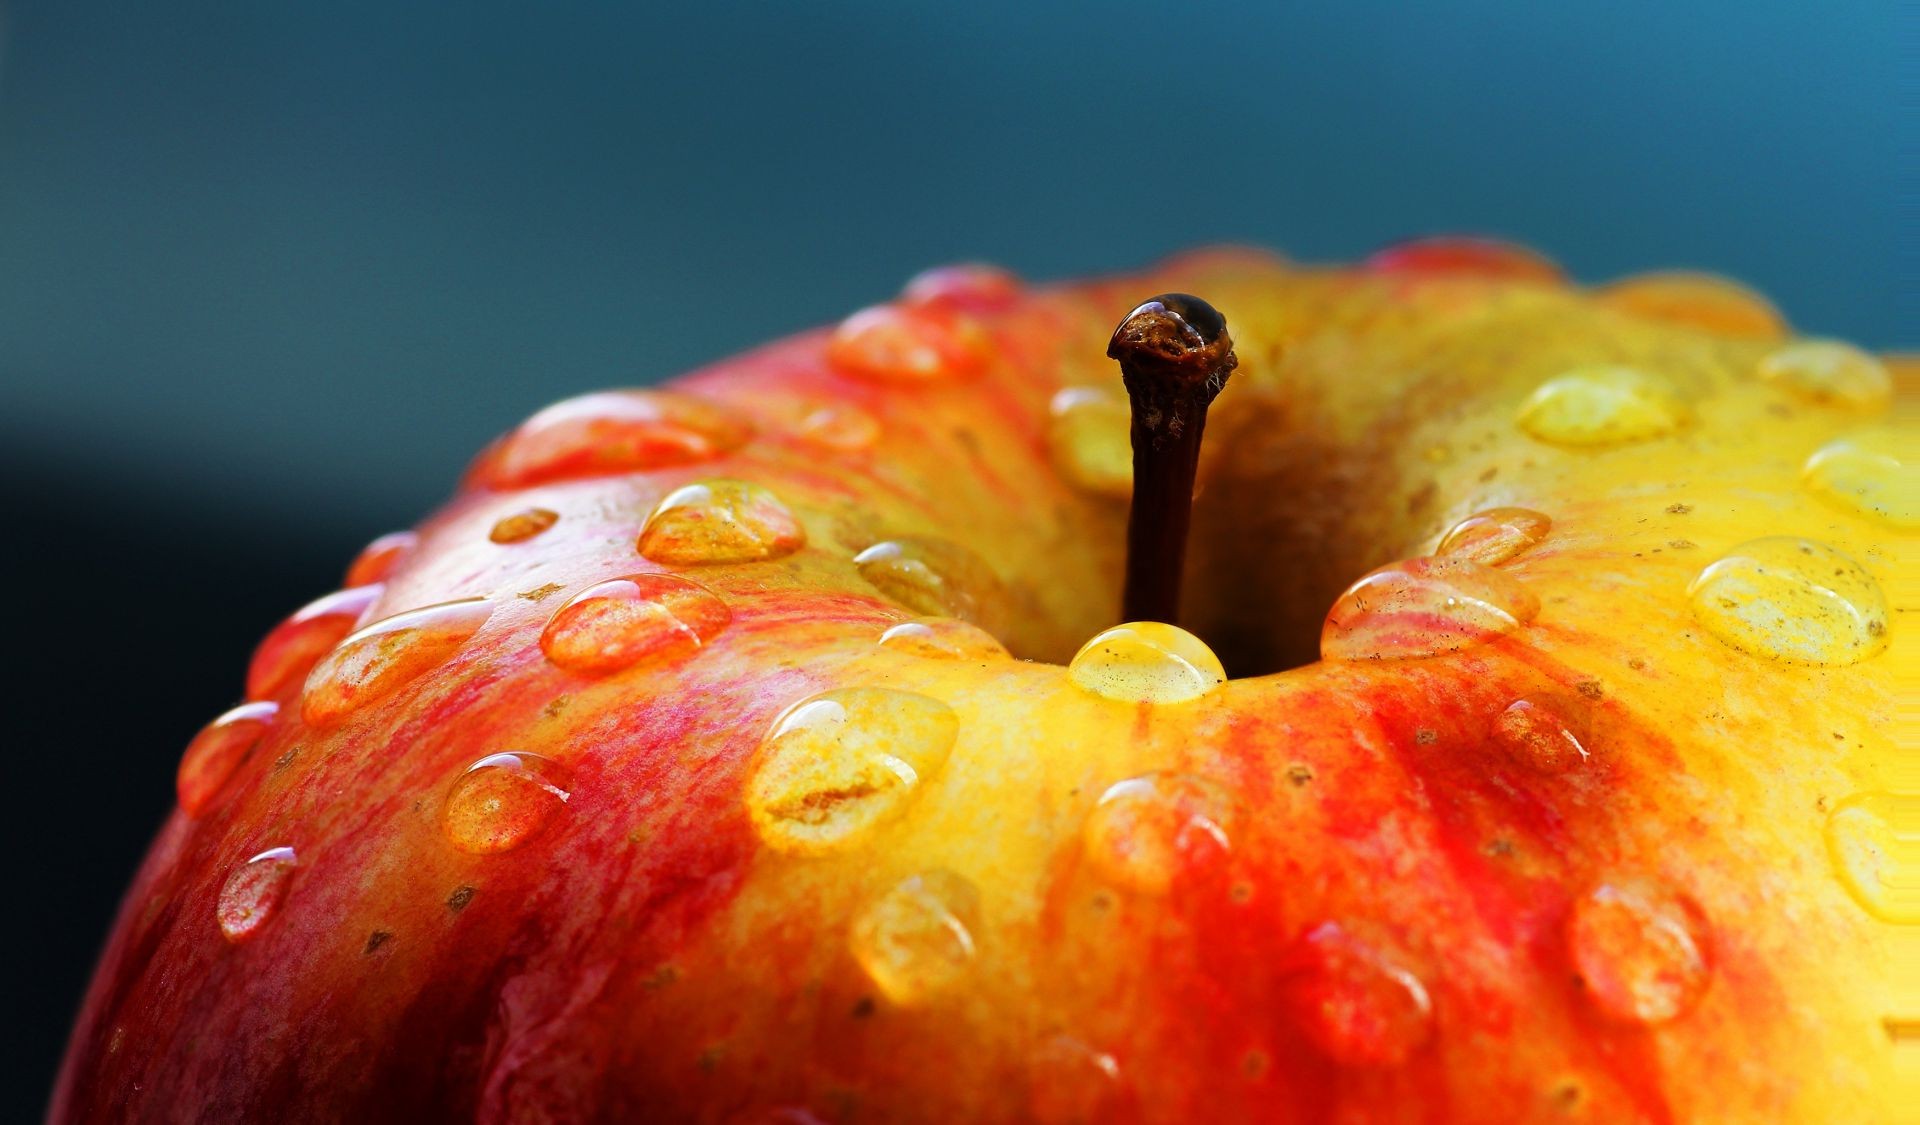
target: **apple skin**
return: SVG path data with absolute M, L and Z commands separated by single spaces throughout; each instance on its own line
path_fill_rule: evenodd
M 129 891 L 72 1037 L 51 1120 L 1343 1121 L 1890 1121 L 1893 928 L 1865 912 L 1837 879 L 1824 834 L 1832 804 L 1887 784 L 1896 667 L 1913 667 L 1914 643 L 1895 627 L 1888 652 L 1846 667 L 1807 667 L 1738 651 L 1701 629 L 1684 592 L 1709 561 L 1757 536 L 1801 534 L 1845 552 L 1887 589 L 1911 590 L 1911 545 L 1804 489 L 1801 462 L 1875 411 L 1811 402 L 1751 375 L 1773 344 L 1625 314 L 1554 278 L 1469 269 L 1303 268 L 1247 250 L 1196 252 L 1142 274 L 1037 290 L 964 269 L 920 283 L 861 340 L 814 331 L 693 374 L 671 388 L 713 411 L 620 464 L 498 442 L 394 564 L 363 622 L 459 598 L 489 598 L 492 615 L 415 679 L 319 728 L 302 718 L 300 675 L 210 808 L 169 818 Z M 1227 314 L 1242 363 L 1209 422 L 1184 619 L 1240 676 L 1192 702 L 1158 706 L 1089 694 L 1062 667 L 1117 606 L 1125 503 L 1071 485 L 1049 440 L 1048 402 L 1062 386 L 1117 387 L 1104 336 L 1139 298 L 1167 289 L 1200 293 Z M 743 798 L 774 722 L 796 700 L 847 687 L 898 689 L 945 703 L 958 721 L 950 755 L 898 814 L 852 844 L 801 855 L 769 846 Z M 1548 513 L 1551 532 L 1500 567 L 1540 600 L 1539 617 L 1516 631 L 1427 659 L 1315 662 L 1315 638 L 1342 588 L 1376 566 L 1428 554 L 1463 516 L 1499 506 Z M 731 615 L 705 642 L 609 674 L 570 673 L 545 656 L 538 639 L 560 605 L 597 582 L 665 571 L 698 581 Z M 1515 405 L 1547 378 L 1596 361 L 1658 369 L 1682 384 L 1696 415 L 1679 435 L 1610 448 L 1557 448 L 1515 428 Z M 662 566 L 634 547 L 647 513 L 677 487 L 725 478 L 769 487 L 804 529 L 806 547 L 764 561 Z M 928 872 L 964 881 L 970 957 L 930 996 L 879 987 L 849 938 L 890 890 Z M 549 758 L 567 799 L 519 806 L 537 830 L 492 855 L 451 847 L 448 802 L 472 762 L 508 750 Z M 1120 820 L 1112 854 L 1088 841 L 1103 792 L 1128 778 L 1189 777 L 1217 832 L 1177 840 Z M 932 659 L 875 643 L 888 627 L 943 607 L 960 609 L 1023 658 Z M 1588 757 L 1542 770 L 1493 734 L 1523 697 L 1579 711 Z M 247 858 L 279 846 L 298 860 L 242 941 L 222 937 L 221 890 Z M 931 542 L 947 585 L 880 591 L 854 556 L 902 536 Z M 496 542 L 495 525 L 537 508 L 559 518 L 524 540 Z

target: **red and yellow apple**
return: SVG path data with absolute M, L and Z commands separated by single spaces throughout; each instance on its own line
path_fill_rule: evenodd
M 1894 771 L 1916 656 L 1912 372 L 1836 342 L 1798 339 L 1759 297 L 1718 279 L 1663 274 L 1584 291 L 1530 251 L 1458 240 L 1405 246 L 1353 269 L 1306 268 L 1251 251 L 1201 251 L 1137 275 L 1036 289 L 980 266 L 931 272 L 890 303 L 652 390 L 597 393 L 543 410 L 481 455 L 453 502 L 414 531 L 381 538 L 351 567 L 345 588 L 292 615 L 255 654 L 243 701 L 186 749 L 175 812 L 133 884 L 85 1003 L 54 1098 L 54 1120 L 1812 1122 L 1892 1120 L 1900 1046 L 1920 993 L 1894 970 L 1917 909 L 1908 824 L 1920 785 Z M 1117 621 L 1130 472 L 1127 403 L 1104 345 L 1125 310 L 1161 289 L 1199 293 L 1228 317 L 1240 364 L 1206 430 L 1180 623 Z

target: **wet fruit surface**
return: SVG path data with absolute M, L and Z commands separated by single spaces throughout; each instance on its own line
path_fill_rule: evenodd
M 212 808 L 231 777 L 247 757 L 267 735 L 278 718 L 279 706 L 271 702 L 255 702 L 241 705 L 221 715 L 196 735 L 184 753 L 177 772 L 176 789 L 180 807 L 188 816 L 200 816 Z
M 1375 570 L 1342 594 L 1328 614 L 1321 638 L 1322 657 L 1329 660 L 1411 659 L 1456 652 L 1514 632 L 1538 615 L 1539 599 L 1517 578 L 1464 556 L 1411 559 Z
M 600 582 L 575 595 L 553 615 L 540 635 L 540 648 L 551 662 L 569 671 L 592 675 L 607 674 L 642 662 L 678 660 L 690 655 L 719 634 L 732 619 L 725 603 L 708 588 L 689 580 L 662 574 L 644 574 Z
M 647 518 L 638 540 L 639 554 L 652 561 L 672 565 L 707 565 L 769 560 L 788 556 L 806 545 L 805 530 L 784 503 L 769 489 L 741 481 L 715 480 L 684 486 L 665 497 Z
M 719 408 L 695 398 L 670 392 L 627 391 L 590 394 L 558 403 L 534 415 L 513 432 L 478 471 L 479 483 L 498 489 L 518 488 L 549 481 L 633 472 L 713 460 L 741 446 L 752 433 L 746 425 Z
M 451 846 L 465 853 L 490 854 L 514 850 L 544 830 L 570 799 L 566 771 L 551 761 L 535 754 L 509 752 L 487 756 L 469 766 L 453 785 L 442 811 L 442 830 Z
M 1854 664 L 1878 654 L 1887 644 L 1890 618 L 1884 594 L 1872 576 L 1858 563 L 1823 543 L 1789 537 L 1770 537 L 1744 543 L 1700 573 L 1688 589 L 1695 616 L 1713 635 L 1742 652 L 1784 661 L 1828 665 Z
M 1576 901 L 1567 928 L 1568 948 L 1582 987 L 1600 1010 L 1613 1019 L 1640 1024 L 1657 1024 L 1680 1018 L 1696 1005 L 1710 982 L 1710 962 L 1704 922 L 1694 905 L 1647 881 L 1630 880 L 1601 885 Z
M 1179 628 L 1159 622 L 1134 622 L 1104 631 L 1088 641 L 1069 664 L 1069 677 L 1075 685 L 1094 695 L 1122 702 L 1169 704 L 1188 702 L 1216 690 L 1227 678 L 1219 659 L 1200 639 Z
M 463 599 L 409 611 L 378 621 L 344 639 L 308 676 L 301 701 L 301 716 L 310 725 L 323 727 L 338 723 L 360 708 L 379 702 L 450 659 L 491 616 L 494 606 L 484 599 Z
M 287 894 L 298 862 L 293 849 L 282 846 L 262 851 L 234 869 L 220 889 L 217 908 L 217 920 L 220 932 L 231 943 L 238 944 L 255 939 L 275 916 Z

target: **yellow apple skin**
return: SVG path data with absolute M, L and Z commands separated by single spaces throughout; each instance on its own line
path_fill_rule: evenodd
M 1920 1011 L 1894 984 L 1897 927 L 1851 893 L 1829 827 L 1849 799 L 1919 787 L 1895 775 L 1896 687 L 1916 665 L 1913 536 L 1807 486 L 1802 467 L 1821 446 L 1875 425 L 1911 435 L 1912 381 L 1897 363 L 1894 397 L 1831 397 L 1758 372 L 1779 344 L 1616 308 L 1540 271 L 1306 268 L 1251 251 L 1216 249 L 1133 275 L 1031 290 L 984 271 L 938 275 L 850 329 L 807 333 L 673 383 L 682 425 L 607 454 L 608 436 L 508 435 L 397 557 L 363 623 L 455 599 L 488 598 L 491 615 L 385 695 L 328 696 L 326 665 L 268 697 L 280 710 L 206 807 L 170 818 L 131 889 L 74 1033 L 52 1119 L 912 1121 L 1820 1122 L 1894 1121 L 1897 1021 Z M 1235 677 L 1181 703 L 1096 693 L 1065 663 L 1116 620 L 1126 502 L 1065 472 L 1048 405 L 1064 387 L 1118 391 L 1105 336 L 1139 299 L 1169 289 L 1200 294 L 1226 314 L 1241 362 L 1208 423 L 1183 620 Z M 1524 588 L 1538 614 L 1437 656 L 1319 661 L 1322 631 L 1349 635 L 1348 585 L 1378 567 L 1431 554 L 1460 520 L 1498 507 L 1544 514 L 1551 528 L 1493 568 L 1487 589 Z M 1808 539 L 1856 563 L 1893 611 L 1867 641 L 1788 621 L 1828 664 L 1734 648 L 1689 599 L 1701 572 L 1753 540 Z M 562 606 L 607 579 L 678 576 L 681 630 L 630 667 L 576 671 L 613 650 L 542 639 Z M 1588 420 L 1530 402 L 1544 384 L 1602 365 L 1657 380 L 1651 437 L 1565 445 Z M 556 785 L 476 803 L 458 788 L 475 761 L 505 751 L 544 756 Z M 937 621 L 959 656 L 929 656 L 896 626 L 957 611 L 1003 644 Z M 268 896 L 233 880 L 247 858 L 283 846 L 298 855 Z M 713 481 L 746 481 L 751 535 L 712 521 Z M 887 754 L 888 777 L 806 781 L 854 752 Z M 846 705 L 841 728 L 788 709 L 825 691 Z M 1579 735 L 1579 754 L 1533 737 L 1542 713 Z

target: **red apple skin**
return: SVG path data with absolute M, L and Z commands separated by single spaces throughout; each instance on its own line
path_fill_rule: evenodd
M 894 381 L 845 333 L 812 332 L 689 376 L 673 389 L 725 418 L 713 441 L 635 440 L 632 465 L 595 454 L 528 486 L 502 476 L 524 434 L 495 443 L 454 501 L 354 578 L 384 584 L 363 622 L 461 598 L 489 599 L 486 622 L 410 681 L 319 726 L 303 716 L 300 678 L 274 695 L 281 716 L 198 818 L 174 812 L 130 888 L 70 1042 L 49 1115 L 54 1122 L 171 1121 L 1870 1121 L 1885 1119 L 1893 1062 L 1882 1028 L 1892 939 L 1837 880 L 1822 837 L 1829 805 L 1872 785 L 1904 639 L 1869 662 L 1813 669 L 1735 652 L 1691 618 L 1684 587 L 1715 554 L 1762 534 L 1810 534 L 1849 552 L 1884 584 L 1909 562 L 1873 523 L 1824 508 L 1796 480 L 1805 453 L 1860 420 L 1749 378 L 1769 344 L 1620 316 L 1537 270 L 1303 269 L 1251 252 L 1213 250 L 1144 274 L 1034 291 L 962 270 L 920 284 L 882 317 L 893 353 L 931 320 L 929 351 Z M 1248 674 L 1177 706 L 1102 698 L 1074 685 L 1062 665 L 1117 606 L 1125 504 L 1073 487 L 1049 443 L 1048 402 L 1060 387 L 1111 385 L 1104 335 L 1146 294 L 1200 292 L 1227 313 L 1243 363 L 1210 422 L 1185 623 Z M 898 814 L 850 844 L 803 855 L 771 847 L 746 795 L 778 715 L 813 693 L 855 687 L 913 692 L 951 707 L 959 736 Z M 1543 606 L 1523 629 L 1428 659 L 1313 663 L 1315 637 L 1342 587 L 1377 565 L 1427 553 L 1462 516 L 1504 505 L 1551 514 L 1547 538 L 1502 564 Z M 1685 442 L 1596 453 L 1549 448 L 1514 430 L 1513 407 L 1540 380 L 1581 362 L 1670 364 L 1677 355 L 1703 416 Z M 726 605 L 723 626 L 623 671 L 590 675 L 556 666 L 538 640 L 559 607 L 598 582 L 665 571 L 701 583 Z M 805 530 L 804 548 L 759 561 L 662 565 L 635 550 L 647 513 L 678 487 L 722 478 L 770 487 Z M 944 871 L 978 894 L 954 908 L 973 950 L 946 984 L 906 997 L 880 984 L 849 938 L 892 887 Z M 1190 777 L 1218 832 L 1171 837 L 1123 822 L 1112 854 L 1087 842 L 1102 794 L 1118 781 L 1165 773 Z M 456 786 L 471 763 L 502 751 L 542 755 L 565 798 L 527 788 L 474 814 L 517 844 L 483 855 L 453 847 Z M 931 659 L 875 643 L 890 625 L 957 608 L 1023 658 Z M 1577 709 L 1587 760 L 1547 769 L 1493 732 L 1521 698 Z M 297 857 L 271 909 L 222 936 L 221 888 L 249 857 L 282 846 Z M 903 535 L 942 544 L 943 590 L 876 588 L 853 558 Z M 502 544 L 490 530 L 531 508 L 558 513 L 550 528 Z

